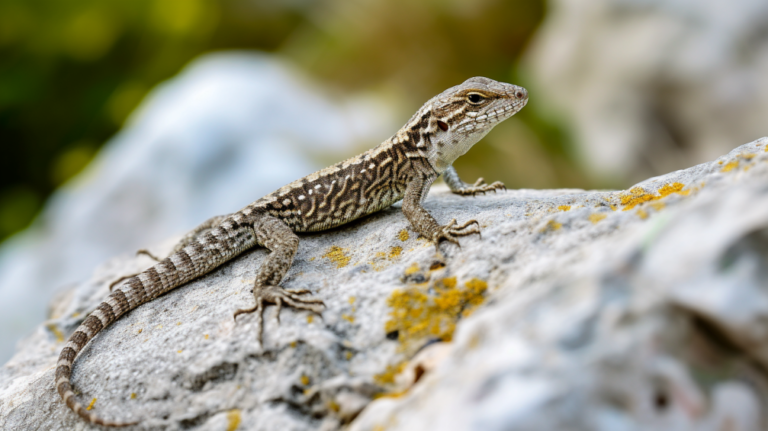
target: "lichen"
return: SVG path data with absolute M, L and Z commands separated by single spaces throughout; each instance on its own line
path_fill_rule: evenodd
M 447 277 L 431 285 L 426 284 L 395 291 L 389 297 L 387 303 L 391 309 L 388 320 L 385 325 L 385 333 L 397 332 L 401 351 L 407 353 L 412 352 L 423 344 L 424 339 L 437 338 L 447 342 L 451 340 L 459 319 L 472 313 L 485 299 L 487 285 L 485 281 L 475 278 L 468 281 L 460 288 L 455 277 Z
M 652 202 L 666 197 L 674 193 L 675 193 L 685 196 L 689 194 L 691 190 L 683 190 L 685 185 L 678 182 L 666 184 L 658 189 L 658 195 L 649 192 L 640 187 L 634 187 L 627 192 L 620 195 L 620 201 L 624 211 L 630 210 L 637 206 L 646 202 Z
M 407 241 L 409 238 L 410 237 L 408 231 L 404 229 L 400 231 L 398 235 L 398 239 L 403 242 Z
M 734 160 L 726 164 L 721 168 L 721 172 L 728 172 L 732 170 L 737 167 L 738 167 L 739 163 L 739 161 L 738 160 Z
M 638 210 L 637 208 L 636 214 L 642 219 L 646 219 L 648 218 L 648 214 L 644 209 L 640 208 Z
M 410 275 L 415 273 L 419 271 L 419 265 L 415 262 L 414 262 L 404 271 L 405 273 L 405 275 Z
M 569 205 L 561 205 L 557 207 L 558 209 L 559 210 L 565 212 L 565 211 L 569 211 L 571 208 L 571 206 Z
M 562 226 L 562 224 L 553 220 L 549 220 L 545 226 L 545 227 L 540 230 L 541 233 L 544 233 L 559 230 Z
M 97 400 L 97 398 L 93 398 L 89 405 L 86 408 L 86 410 L 90 411 L 94 406 Z
M 372 259 L 369 263 L 375 271 L 380 271 L 387 267 L 391 263 L 395 261 L 402 253 L 403 249 L 399 246 L 392 246 L 387 253 L 383 252 L 377 252 L 373 260 Z
M 307 386 L 310 384 L 310 379 L 308 376 L 304 375 L 302 375 L 300 379 L 302 385 Z
M 591 223 L 596 224 L 601 221 L 607 217 L 607 215 L 602 213 L 593 213 L 588 216 L 588 219 Z
M 48 326 L 47 324 L 47 329 L 53 333 L 56 338 L 57 342 L 63 342 L 64 340 L 64 335 L 57 325 L 53 324 L 49 324 Z
M 394 365 L 387 365 L 385 371 L 381 373 L 374 376 L 374 380 L 381 385 L 389 385 L 394 384 L 395 378 L 399 373 L 403 371 L 407 363 L 405 360 Z
M 337 246 L 331 246 L 328 250 L 322 257 L 328 259 L 332 262 L 335 263 L 337 268 L 342 268 L 348 265 L 351 259 L 352 258 L 344 253 L 348 250 Z
M 235 431 L 239 426 L 241 422 L 241 413 L 239 409 L 232 409 L 227 412 L 227 431 Z

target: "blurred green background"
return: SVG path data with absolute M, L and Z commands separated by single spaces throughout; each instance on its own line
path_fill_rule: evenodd
M 417 2 L 401 0 L 369 0 L 353 2 L 339 0 L 262 2 L 249 0 L 126 0 L 61 2 L 57 0 L 0 0 L 0 214 L 0 241 L 29 225 L 50 193 L 86 166 L 102 144 L 118 130 L 152 87 L 176 74 L 185 64 L 202 53 L 231 49 L 264 50 L 291 61 L 336 92 L 373 92 L 395 105 L 405 121 L 424 101 L 448 87 L 477 74 L 526 86 L 526 78 L 518 69 L 520 55 L 545 14 L 543 0 L 430 0 Z M 537 106 L 535 93 L 525 110 L 500 126 L 481 144 L 456 163 L 457 170 L 469 181 L 483 175 L 488 181 L 501 180 L 509 187 L 593 187 L 575 162 L 572 145 L 561 129 Z M 362 143 L 369 148 L 378 142 Z

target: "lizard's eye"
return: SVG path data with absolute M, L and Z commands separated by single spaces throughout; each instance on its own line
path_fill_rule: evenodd
M 486 98 L 481 95 L 477 93 L 471 93 L 467 96 L 467 100 L 471 103 L 474 104 L 478 104 L 482 102 L 482 101 Z

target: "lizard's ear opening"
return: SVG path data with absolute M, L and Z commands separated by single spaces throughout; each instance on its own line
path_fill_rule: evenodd
M 438 120 L 437 123 L 438 127 L 443 131 L 448 131 L 449 127 L 447 123 Z

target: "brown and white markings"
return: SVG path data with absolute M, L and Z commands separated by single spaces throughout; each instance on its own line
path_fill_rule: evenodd
M 77 402 L 70 381 L 72 366 L 77 355 L 96 334 L 130 310 L 213 270 L 246 250 L 256 246 L 265 247 L 271 251 L 257 272 L 253 290 L 255 301 L 253 308 L 236 310 L 234 315 L 256 312 L 261 343 L 262 315 L 266 303 L 276 304 L 279 312 L 283 305 L 318 313 L 322 311 L 323 301 L 305 296 L 308 290 L 282 288 L 280 283 L 293 261 L 300 241 L 296 233 L 320 231 L 338 226 L 387 207 L 402 199 L 402 211 L 415 231 L 439 245 L 442 239 L 458 244 L 458 238 L 479 232 L 479 223 L 473 219 L 459 225 L 455 219 L 442 226 L 421 206 L 431 185 L 441 174 L 452 191 L 462 195 L 473 195 L 505 188 L 499 181 L 487 185 L 480 179 L 472 185 L 462 182 L 451 163 L 465 153 L 497 124 L 513 115 L 526 105 L 528 97 L 525 88 L 477 76 L 447 90 L 426 102 L 394 136 L 367 152 L 312 174 L 285 186 L 230 215 L 213 217 L 183 237 L 169 256 L 143 272 L 129 278 L 115 289 L 85 320 L 69 339 L 58 360 L 55 379 L 58 392 L 68 407 L 91 423 L 112 426 L 125 426 L 137 423 L 119 423 L 101 419 Z

